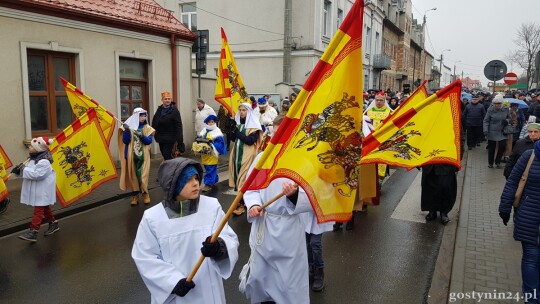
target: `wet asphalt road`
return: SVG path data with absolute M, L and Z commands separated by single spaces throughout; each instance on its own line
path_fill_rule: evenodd
M 124 199 L 60 220 L 61 231 L 51 236 L 44 238 L 45 225 L 41 230 L 37 244 L 30 244 L 17 238 L 17 234 L 0 238 L 0 303 L 149 303 L 149 293 L 142 282 L 130 255 L 132 245 L 139 221 L 146 207 L 141 204 L 136 207 L 129 207 L 129 199 Z M 326 279 L 326 289 L 320 293 L 311 293 L 311 303 L 422 303 L 426 300 L 444 228 L 436 222 L 425 224 L 392 219 L 390 216 L 416 175 L 418 171 L 397 170 L 385 184 L 382 191 L 382 205 L 369 208 L 368 212 L 357 217 L 354 231 L 327 232 L 323 238 Z M 228 303 L 250 303 L 238 291 L 238 274 L 249 257 L 248 235 L 250 226 L 242 215 L 229 220 L 229 224 L 238 235 L 240 243 L 240 258 L 231 277 L 224 284 Z M 221 193 L 229 189 L 224 182 L 208 195 L 218 197 L 226 211 L 235 197 Z M 153 200 L 161 197 L 160 189 L 154 189 L 150 193 Z

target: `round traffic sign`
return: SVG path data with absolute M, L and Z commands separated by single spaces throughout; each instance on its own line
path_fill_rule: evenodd
M 518 80 L 517 74 L 516 74 L 512 72 L 508 72 L 504 77 L 504 83 L 509 85 L 516 84 Z
M 507 67 L 505 63 L 499 60 L 492 60 L 485 66 L 484 70 L 484 74 L 486 78 L 493 81 L 497 81 L 503 78 L 507 71 Z

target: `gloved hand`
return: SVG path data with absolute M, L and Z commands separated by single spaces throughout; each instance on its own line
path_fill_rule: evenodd
M 20 163 L 11 170 L 11 173 L 18 175 L 22 174 L 21 173 L 24 169 L 24 164 L 22 163 Z
M 135 131 L 133 132 L 137 137 L 142 138 L 143 135 L 142 132 L 138 131 Z
M 233 130 L 237 128 L 237 124 L 235 120 L 236 119 L 230 118 L 229 118 L 229 128 Z
M 189 291 L 195 287 L 195 283 L 193 281 L 189 282 L 186 281 L 186 278 L 182 278 L 177 284 L 173 290 L 173 293 L 181 297 L 184 297 Z
M 503 221 L 503 223 L 506 227 L 507 225 L 507 224 L 510 218 L 510 213 L 500 212 L 499 211 L 499 215 Z
M 214 257 L 219 251 L 220 247 L 220 243 L 216 239 L 216 242 L 212 243 L 210 243 L 211 236 L 208 236 L 204 242 L 202 242 L 203 247 L 201 248 L 201 252 L 203 256 L 208 257 Z

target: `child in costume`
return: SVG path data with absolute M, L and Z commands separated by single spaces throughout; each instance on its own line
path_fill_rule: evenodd
M 180 157 L 162 162 L 158 172 L 158 179 L 166 197 L 162 202 L 145 211 L 138 228 L 132 251 L 132 256 L 144 282 L 151 293 L 151 303 L 226 303 L 222 279 L 227 279 L 231 274 L 238 257 L 238 240 L 233 230 L 226 224 L 215 243 L 209 243 L 210 238 L 225 215 L 217 198 L 199 195 L 200 179 L 202 172 L 202 166 L 193 160 Z M 202 253 L 206 258 L 191 282 L 186 280 Z
M 202 192 L 207 192 L 211 190 L 214 185 L 218 182 L 217 166 L 220 154 L 223 155 L 227 153 L 223 134 L 217 126 L 218 117 L 214 115 L 210 115 L 204 119 L 205 126 L 199 134 L 194 145 L 194 150 L 198 150 L 201 154 L 201 161 L 205 168 L 204 182 L 204 186 L 201 188 Z
M 21 203 L 35 207 L 30 230 L 25 234 L 18 237 L 29 242 L 36 242 L 38 233 L 44 216 L 49 223 L 47 231 L 43 234 L 46 236 L 53 234 L 59 230 L 58 222 L 55 218 L 50 206 L 54 204 L 56 200 L 56 194 L 55 190 L 56 182 L 56 173 L 52 167 L 53 159 L 48 146 L 54 141 L 46 137 L 38 137 L 32 139 L 29 148 L 29 160 L 27 164 L 22 163 L 13 168 L 11 172 L 23 178 L 21 193 Z
M 129 189 L 133 191 L 133 195 L 131 201 L 131 205 L 134 206 L 138 204 L 139 197 L 139 193 L 142 193 L 143 201 L 145 204 L 149 204 L 151 200 L 148 191 L 148 183 L 150 168 L 150 145 L 153 140 L 153 135 L 155 131 L 148 123 L 147 118 L 147 111 L 141 108 L 135 108 L 132 115 L 123 124 L 122 140 L 119 146 L 121 166 L 120 185 L 120 189 L 125 190 Z

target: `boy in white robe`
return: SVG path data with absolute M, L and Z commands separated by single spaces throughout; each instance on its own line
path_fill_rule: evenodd
M 216 243 L 209 243 L 210 238 L 223 218 L 224 213 L 217 199 L 199 195 L 200 179 L 202 175 L 202 168 L 200 164 L 192 160 L 184 158 L 176 158 L 163 162 L 158 171 L 159 182 L 165 193 L 165 200 L 145 212 L 139 226 L 132 250 L 132 255 L 143 280 L 150 292 L 152 303 L 226 303 L 222 280 L 229 277 L 238 258 L 238 240 L 233 230 L 226 224 Z M 191 282 L 185 280 L 199 259 L 201 252 L 206 258 Z M 202 241 L 203 247 L 199 247 Z
M 309 295 L 308 262 L 305 241 L 304 224 L 301 220 L 300 213 L 313 211 L 304 190 L 295 185 L 293 181 L 286 178 L 277 178 L 265 189 L 253 191 L 246 191 L 243 197 L 248 210 L 248 220 L 252 225 L 249 240 L 251 251 L 250 259 L 243 269 L 241 275 L 240 291 L 244 292 L 252 303 L 268 302 L 283 303 L 310 303 Z M 281 192 L 286 194 L 263 210 L 261 206 Z M 262 154 L 258 154 L 249 170 L 248 177 Z M 278 126 L 274 124 L 274 131 Z

